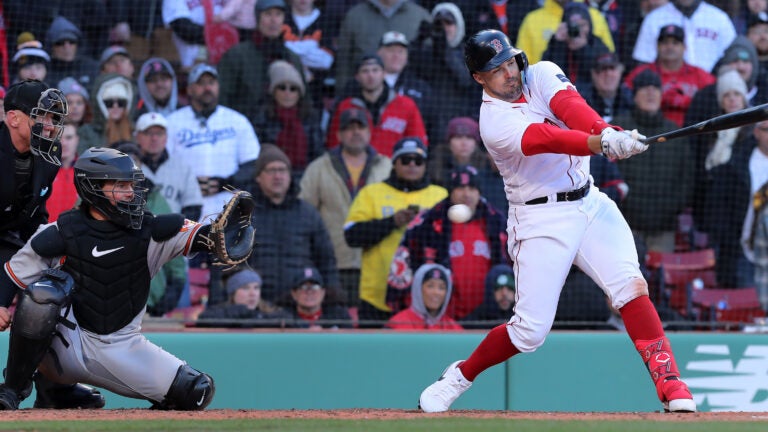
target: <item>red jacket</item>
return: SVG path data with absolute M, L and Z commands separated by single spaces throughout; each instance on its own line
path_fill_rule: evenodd
M 428 145 L 425 127 L 421 114 L 415 102 L 408 96 L 399 95 L 390 90 L 390 97 L 379 113 L 379 121 L 373 128 L 371 132 L 371 145 L 379 153 L 391 158 L 394 145 L 399 139 L 409 136 L 415 136 L 421 138 L 424 143 Z M 358 97 L 350 97 L 343 100 L 338 104 L 328 129 L 326 145 L 329 149 L 338 146 L 339 142 L 337 134 L 339 129 L 340 113 L 346 109 L 352 107 L 367 109 L 365 103 Z
M 656 63 L 637 66 L 625 77 L 625 83 L 631 90 L 634 77 L 644 70 L 649 69 L 660 75 L 662 83 L 662 103 L 661 110 L 664 116 L 682 127 L 685 115 L 696 92 L 704 87 L 714 83 L 715 77 L 701 68 L 686 63 L 677 71 L 664 70 Z
M 437 323 L 431 325 L 427 325 L 424 319 L 415 312 L 411 307 L 398 313 L 389 319 L 384 327 L 399 330 L 461 330 L 464 328 L 447 315 L 443 315 Z

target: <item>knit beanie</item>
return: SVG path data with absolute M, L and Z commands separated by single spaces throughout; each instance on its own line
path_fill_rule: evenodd
M 747 90 L 746 84 L 740 75 L 736 70 L 732 69 L 719 75 L 717 79 L 716 87 L 718 104 L 722 102 L 722 99 L 726 92 L 734 90 L 739 92 L 746 100 Z
M 258 176 L 269 163 L 276 161 L 280 161 L 285 163 L 290 170 L 291 164 L 289 159 L 285 153 L 278 147 L 272 144 L 263 144 L 261 147 L 259 158 L 255 161 L 255 171 L 254 175 Z
M 296 85 L 299 89 L 301 97 L 305 95 L 305 86 L 300 74 L 292 64 L 283 60 L 277 60 L 270 64 L 268 71 L 269 79 L 270 81 L 268 90 L 271 95 L 277 85 L 284 83 L 288 83 Z
M 262 284 L 262 280 L 259 274 L 254 271 L 249 269 L 245 269 L 238 272 L 229 277 L 226 282 L 226 289 L 227 293 L 231 296 L 237 289 L 254 282 L 260 285 Z
M 126 100 L 130 101 L 132 97 L 131 92 L 130 85 L 127 81 L 123 82 L 122 80 L 112 80 L 112 81 L 105 83 L 103 90 L 100 95 L 102 100 L 113 99 L 119 99 Z

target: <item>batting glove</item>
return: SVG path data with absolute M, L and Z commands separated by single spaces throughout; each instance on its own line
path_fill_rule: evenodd
M 648 149 L 648 146 L 639 140 L 647 138 L 643 135 L 638 133 L 636 129 L 632 131 L 618 131 L 611 128 L 607 128 L 601 132 L 601 144 L 603 155 L 610 159 L 625 159 L 637 154 L 641 153 Z

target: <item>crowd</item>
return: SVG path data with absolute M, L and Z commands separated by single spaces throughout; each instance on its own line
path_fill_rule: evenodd
M 482 142 L 477 120 L 483 92 L 465 68 L 464 39 L 483 28 L 501 29 L 531 62 L 554 61 L 603 121 L 650 136 L 719 115 L 768 102 L 768 0 L 590 0 L 458 0 L 451 2 L 404 0 L 217 0 L 196 3 L 182 0 L 72 1 L 65 5 L 31 5 L 14 0 L 0 4 L 6 43 L 0 46 L 4 87 L 23 80 L 39 80 L 61 90 L 70 106 L 62 139 L 61 165 L 46 205 L 50 222 L 77 204 L 72 165 L 90 147 L 113 147 L 133 156 L 148 181 L 149 210 L 156 214 L 179 213 L 194 221 L 209 222 L 230 197 L 229 186 L 250 191 L 256 202 L 253 218 L 257 244 L 246 266 L 223 270 L 205 256 L 170 260 L 153 279 L 147 313 L 164 317 L 191 305 L 188 268 L 208 268 L 211 279 L 205 303 L 193 309 L 198 325 L 255 327 L 436 329 L 489 328 L 510 319 L 515 301 L 515 278 L 507 248 L 507 201 L 503 183 Z M 768 308 L 768 120 L 753 125 L 661 143 L 630 159 L 614 161 L 595 155 L 590 162 L 595 185 L 612 198 L 630 224 L 640 250 L 668 252 L 708 247 L 715 249 L 717 284 L 725 288 L 757 286 L 763 309 Z M 575 268 L 568 277 L 557 320 L 621 324 L 597 287 Z M 474 214 L 468 223 L 453 223 L 447 209 L 455 203 L 468 205 Z M 685 216 L 695 221 L 684 236 L 679 221 Z

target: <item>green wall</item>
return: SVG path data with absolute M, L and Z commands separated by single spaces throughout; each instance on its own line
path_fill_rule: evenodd
M 188 362 L 191 366 L 211 374 L 216 381 L 217 394 L 210 408 L 263 409 L 325 409 L 361 407 L 415 409 L 421 390 L 435 380 L 446 366 L 455 360 L 465 358 L 484 337 L 483 333 L 305 333 L 191 332 L 187 333 L 147 333 L 149 339 Z M 534 353 L 521 355 L 482 374 L 470 390 L 455 403 L 455 409 L 570 411 L 658 411 L 661 407 L 644 366 L 627 336 L 621 333 L 559 332 L 550 335 L 544 346 Z M 669 335 L 684 376 L 690 385 L 701 410 L 768 411 L 768 339 L 763 335 L 691 333 Z M 149 403 L 121 397 L 105 392 L 108 408 L 148 407 Z M 7 346 L 7 331 L 0 335 L 0 346 Z M 35 395 L 23 402 L 22 407 L 30 407 Z

